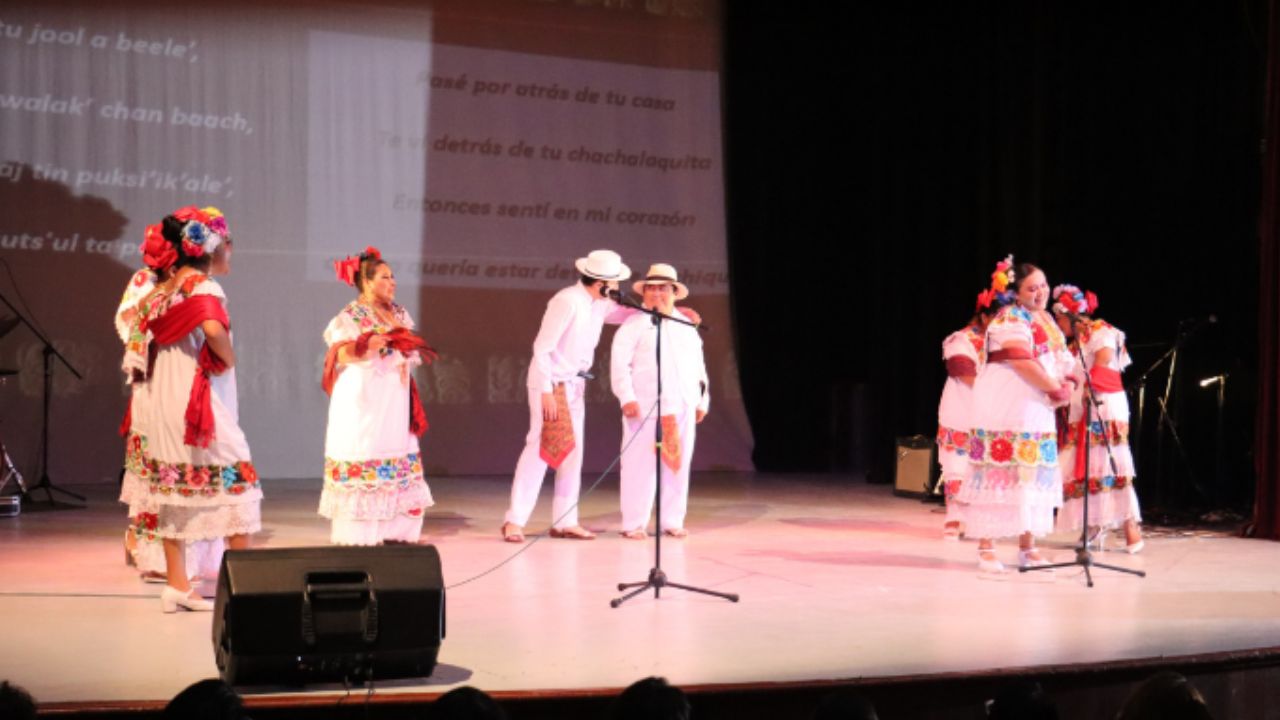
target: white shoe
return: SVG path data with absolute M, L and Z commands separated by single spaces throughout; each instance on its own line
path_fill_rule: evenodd
M 1132 555 L 1137 554 L 1143 550 L 1145 546 L 1145 540 L 1140 539 L 1135 543 L 1126 545 L 1125 552 Z
M 1045 566 L 1051 564 L 1041 556 L 1038 550 L 1033 548 L 1029 550 L 1024 550 L 1020 549 L 1018 555 L 1019 567 L 1024 568 L 1029 568 Z
M 1103 527 L 1099 529 L 1088 539 L 1086 547 L 1091 550 L 1104 551 L 1109 532 L 1108 528 Z
M 215 604 L 195 594 L 194 590 L 184 592 L 166 584 L 160 596 L 163 613 L 175 613 L 180 607 L 190 611 L 212 611 Z
M 993 574 L 999 574 L 1005 572 L 1005 566 L 995 557 L 993 549 L 979 549 L 979 560 L 978 565 L 980 573 Z M 990 560 L 983 555 L 991 555 Z

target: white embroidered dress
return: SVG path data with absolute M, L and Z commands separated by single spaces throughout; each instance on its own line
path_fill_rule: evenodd
M 119 501 L 129 507 L 129 531 L 136 540 L 131 554 L 134 562 L 140 572 L 162 575 L 167 571 L 162 546 L 156 532 L 158 521 L 157 509 L 150 492 L 150 478 L 143 453 L 147 441 L 139 423 L 148 415 L 144 409 L 149 389 L 148 383 L 134 383 L 131 388 L 130 407 L 130 428 L 125 437 L 126 455 Z M 115 325 L 118 336 L 127 346 L 137 330 L 136 322 L 140 303 L 155 289 L 156 275 L 147 268 L 135 273 L 126 288 L 115 315 Z M 192 577 L 217 574 L 224 548 L 223 538 L 191 542 L 185 545 L 187 571 Z
M 970 475 L 962 484 L 957 499 L 966 504 L 967 536 L 983 538 L 1007 537 L 1029 532 L 1040 537 L 1053 531 L 1055 509 L 1061 506 L 1062 498 L 1058 461 L 1055 411 L 1046 393 L 1026 382 L 1008 362 L 992 361 L 990 354 L 1016 342 L 1030 349 L 1035 360 L 1051 378 L 1061 381 L 1074 367 L 1060 330 L 1040 312 L 1035 316 L 1017 305 L 1002 308 L 986 329 L 988 361 L 980 370 L 973 389 L 973 425 L 967 453 L 971 467 Z
M 973 388 L 957 378 L 948 376 L 939 401 L 938 416 L 939 427 L 937 436 L 938 456 L 946 502 L 946 522 L 964 522 L 964 505 L 956 498 L 964 479 L 971 473 L 967 454 L 972 423 Z M 972 362 L 975 371 L 980 370 L 985 359 L 984 336 L 980 329 L 970 326 L 948 335 L 942 346 L 944 362 L 957 358 L 965 358 Z
M 148 481 L 150 500 L 157 514 L 155 536 L 186 541 L 210 540 L 260 531 L 260 507 L 262 493 L 246 439 L 239 426 L 234 368 L 210 377 L 210 404 L 214 420 L 214 438 L 206 448 L 185 445 L 185 416 L 201 348 L 206 338 L 199 326 L 174 343 L 158 347 L 150 376 L 134 386 L 133 421 L 140 439 L 137 460 Z M 226 297 L 218 282 L 201 275 L 191 275 L 180 289 L 154 296 L 139 306 L 138 317 L 152 320 L 191 297 L 212 296 L 225 306 Z M 135 325 L 126 348 L 125 372 L 131 375 L 146 364 L 146 347 L 154 341 Z
M 396 350 L 382 354 L 370 350 L 363 359 L 341 365 L 331 393 L 326 436 L 324 482 L 318 513 L 332 521 L 331 543 L 345 545 L 375 545 L 385 541 L 418 542 L 425 509 L 434 503 L 424 476 L 418 439 L 410 430 L 410 374 L 422 361 L 416 352 L 407 357 Z M 363 332 L 387 333 L 397 326 L 413 329 L 413 320 L 402 306 L 393 306 L 395 326 L 384 322 L 367 306 L 355 300 L 330 321 L 323 334 L 327 346 L 356 341 Z
M 1099 408 L 1090 412 L 1087 437 L 1088 450 L 1086 472 L 1089 491 L 1089 526 L 1118 528 L 1128 520 L 1141 521 L 1139 502 L 1133 483 L 1137 473 L 1128 440 L 1130 412 L 1126 394 L 1121 392 L 1098 392 Z M 1073 394 L 1069 414 L 1069 424 L 1060 456 L 1064 493 L 1064 505 L 1058 516 L 1059 530 L 1079 530 L 1082 522 L 1085 481 L 1073 479 L 1083 418 L 1085 387 L 1082 381 Z M 1125 337 L 1122 331 L 1100 320 L 1094 320 L 1081 338 L 1086 367 L 1093 368 L 1100 350 L 1111 349 L 1111 357 L 1103 366 L 1120 373 L 1132 362 L 1125 347 Z M 1112 471 L 1106 443 L 1109 438 L 1117 472 Z

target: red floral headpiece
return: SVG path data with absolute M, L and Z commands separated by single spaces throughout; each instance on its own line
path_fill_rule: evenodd
M 382 260 L 381 252 L 375 247 L 368 245 L 361 254 L 349 256 L 333 262 L 337 279 L 353 287 L 362 262 L 369 259 Z
M 210 227 L 214 220 L 214 216 L 195 206 L 187 206 L 175 211 L 172 216 L 184 224 L 181 231 L 181 248 L 182 254 L 188 257 L 197 258 L 214 252 L 223 239 L 222 235 L 215 232 Z
M 146 265 L 157 272 L 161 272 L 173 266 L 179 258 L 176 248 L 163 237 L 161 224 L 157 223 L 147 226 L 144 237 L 144 241 L 140 247 Z
M 1060 314 L 1092 315 L 1098 306 L 1098 299 L 1092 291 L 1082 291 L 1074 285 L 1064 284 L 1053 289 L 1052 296 L 1054 300 L 1053 307 L 1054 311 Z
M 977 294 L 975 312 L 989 311 L 996 300 L 997 294 L 995 289 L 989 288 Z

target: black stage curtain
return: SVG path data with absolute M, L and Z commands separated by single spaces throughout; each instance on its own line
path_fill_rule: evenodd
M 1260 221 L 1258 363 L 1259 370 L 1256 457 L 1257 481 L 1252 535 L 1280 540 L 1280 215 L 1280 63 L 1280 3 L 1270 0 L 1269 6 L 1265 133 Z
M 1256 389 L 1258 158 L 1266 36 L 1266 0 L 1141 4 L 1012 2 L 933 5 L 727 3 L 725 85 L 729 249 L 740 374 L 756 441 L 754 461 L 761 470 L 867 471 L 870 480 L 891 480 L 894 437 L 936 431 L 936 404 L 944 378 L 939 342 L 965 322 L 996 261 L 1009 252 L 1044 267 L 1051 283 L 1072 282 L 1100 295 L 1099 315 L 1127 331 L 1135 364 L 1125 376 L 1130 385 L 1182 335 L 1169 409 L 1183 447 L 1180 451 L 1163 428 L 1146 431 L 1150 443 L 1162 439 L 1159 458 L 1138 461 L 1140 489 L 1145 503 L 1247 504 L 1253 490 L 1251 452 Z M 1214 391 L 1200 391 L 1198 379 L 1229 372 L 1222 439 L 1218 442 Z M 1167 360 L 1152 373 L 1147 393 L 1164 392 Z

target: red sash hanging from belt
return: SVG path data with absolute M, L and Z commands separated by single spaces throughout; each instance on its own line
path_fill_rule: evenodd
M 544 418 L 541 423 L 539 457 L 553 469 L 557 469 L 576 446 L 576 442 L 566 387 L 563 383 L 554 384 L 552 392 L 557 411 L 557 419 L 549 421 Z
M 121 437 L 126 437 L 131 429 L 131 397 L 126 406 L 126 410 L 121 423 L 118 429 L 118 432 Z
M 369 340 L 377 333 L 370 331 L 361 334 L 356 340 L 336 343 L 327 350 L 322 385 L 326 394 L 331 394 L 338 375 L 338 354 L 343 347 L 351 347 L 356 356 L 362 356 L 367 352 Z M 425 340 L 402 326 L 383 334 L 388 337 L 387 348 L 407 354 L 417 350 L 424 362 L 430 362 L 439 357 Z M 410 431 L 416 436 L 420 436 L 427 431 L 429 425 L 415 380 L 410 376 Z
M 661 419 L 662 433 L 661 455 L 663 463 L 674 472 L 679 472 L 682 460 L 682 449 L 678 423 L 675 415 L 663 415 Z
M 211 350 L 207 343 L 202 344 L 198 355 L 197 366 L 185 415 L 184 443 L 189 446 L 207 447 L 216 435 L 210 395 L 210 375 L 223 372 L 227 365 Z M 207 320 L 213 320 L 229 328 L 229 319 L 219 299 L 208 295 L 195 295 L 173 306 L 162 315 L 148 323 L 155 342 L 161 345 L 170 345 L 185 337 Z
M 1080 422 L 1076 435 L 1076 452 L 1073 473 L 1073 480 L 1086 480 L 1087 470 L 1087 460 L 1090 449 L 1089 444 L 1089 420 L 1087 416 Z M 1089 370 L 1090 381 L 1095 392 L 1099 394 L 1119 392 L 1124 392 L 1119 371 L 1096 365 Z M 1104 433 L 1110 434 L 1111 430 L 1110 424 L 1102 420 L 1101 424 Z

